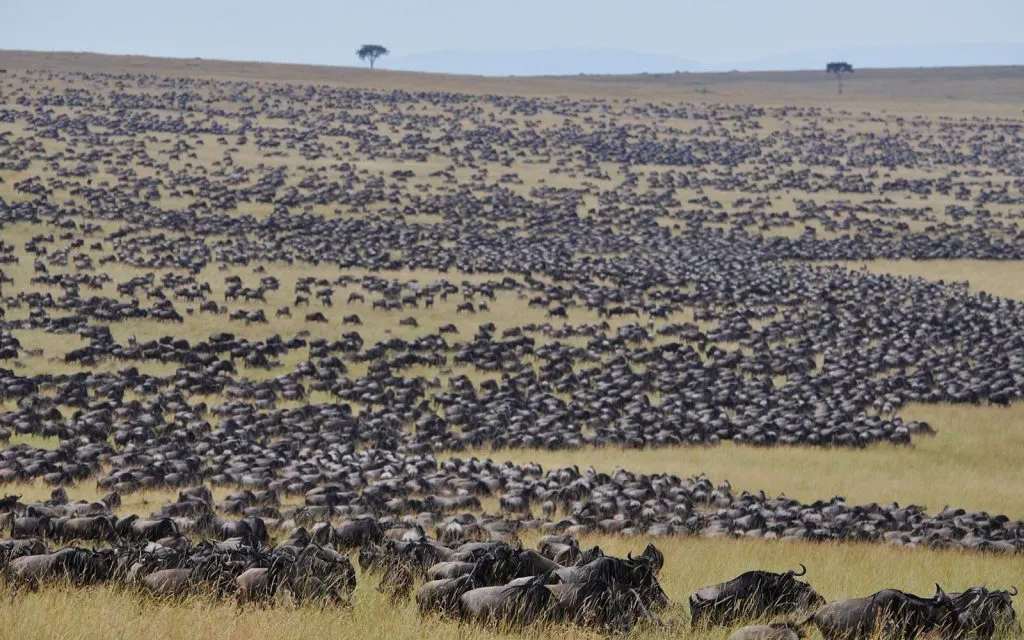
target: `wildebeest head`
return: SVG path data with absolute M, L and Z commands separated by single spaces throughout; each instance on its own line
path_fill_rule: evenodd
M 362 571 L 372 571 L 383 567 L 384 560 L 388 554 L 388 550 L 385 547 L 373 542 L 368 542 L 360 547 L 358 558 L 358 562 Z
M 646 562 L 651 566 L 655 574 L 659 573 L 664 564 L 664 555 L 655 545 L 648 543 L 643 553 L 634 559 L 631 554 L 626 555 L 629 560 L 638 560 Z
M 599 546 L 595 545 L 594 547 L 580 551 L 579 559 L 576 565 L 578 566 L 582 566 L 599 558 L 605 556 L 604 552 Z
M 17 506 L 21 497 L 20 493 L 15 495 L 7 495 L 0 499 L 0 511 L 11 511 Z
M 958 612 L 957 623 L 959 637 L 987 640 L 1002 632 L 1019 636 L 1022 631 L 1014 609 L 1012 599 L 1019 592 L 1015 586 L 1010 590 L 999 590 L 991 591 L 984 587 L 974 587 L 959 593 L 950 595 Z
M 629 571 L 628 586 L 636 591 L 644 605 L 649 609 L 660 609 L 669 605 L 671 601 L 661 587 L 657 579 L 656 572 L 651 562 L 646 559 L 638 562 L 627 560 Z
M 797 573 L 794 569 L 778 575 L 775 582 L 775 597 L 780 603 L 785 602 L 797 610 L 808 611 L 824 605 L 826 601 L 821 595 L 817 593 L 809 583 L 797 580 L 794 578 L 806 575 L 808 569 L 800 563 L 801 572 Z
M 468 581 L 472 584 L 474 588 L 485 586 L 490 584 L 508 581 L 507 576 L 502 572 L 502 568 L 497 562 L 493 554 L 487 553 L 477 559 L 469 575 Z
M 507 582 L 519 575 L 523 566 L 523 562 L 520 556 L 520 552 L 513 548 L 506 545 L 498 545 L 480 557 L 480 561 L 487 557 L 486 563 L 490 565 L 490 576 L 495 584 L 502 584 Z

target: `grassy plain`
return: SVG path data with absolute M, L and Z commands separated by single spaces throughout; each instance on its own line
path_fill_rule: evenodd
M 760 490 L 808 501 L 842 495 L 850 502 L 917 503 L 936 511 L 946 504 L 1003 513 L 1015 518 L 1024 514 L 1024 407 L 917 406 L 902 409 L 904 418 L 929 421 L 939 435 L 920 439 L 910 448 L 877 445 L 866 450 L 761 449 L 733 446 L 648 450 L 594 449 L 571 452 L 482 450 L 460 454 L 541 463 L 546 468 L 577 464 L 609 471 L 617 467 L 645 473 L 706 474 L 715 481 L 729 480 L 735 490 Z M 230 79 L 308 82 L 383 89 L 433 90 L 555 97 L 559 96 L 676 101 L 814 105 L 833 108 L 833 126 L 875 126 L 855 119 L 859 111 L 946 116 L 1019 116 L 1024 80 L 1022 68 L 967 70 L 863 70 L 849 81 L 847 96 L 835 97 L 831 80 L 822 72 L 518 79 L 475 78 L 290 65 L 94 56 L 87 54 L 0 52 L 0 66 L 12 69 L 111 70 Z M 134 595 L 103 588 L 74 591 L 52 588 L 0 604 L 0 638 L 354 638 L 477 638 L 491 635 L 477 628 L 419 619 L 412 605 L 392 607 L 374 590 L 374 578 L 363 578 L 352 611 L 296 609 L 287 605 L 239 610 L 232 604 L 199 599 L 173 605 L 147 602 Z M 981 583 L 1000 588 L 1023 581 L 1024 558 L 856 545 L 782 544 L 749 540 L 672 539 L 660 542 L 667 557 L 663 586 L 676 604 L 667 626 L 642 630 L 643 638 L 692 638 L 681 604 L 694 589 L 755 567 L 783 570 L 802 562 L 810 568 L 808 579 L 829 599 L 866 594 L 888 585 L 929 594 L 937 580 L 950 590 Z M 196 312 L 172 332 L 193 341 L 223 329 L 254 340 L 306 330 L 314 337 L 338 337 L 343 314 L 358 313 L 365 323 L 358 329 L 368 343 L 393 335 L 409 339 L 453 322 L 465 340 L 480 323 L 493 319 L 498 329 L 546 320 L 543 309 L 533 309 L 514 295 L 500 293 L 487 315 L 469 316 L 455 313 L 456 299 L 414 312 L 421 326 L 413 329 L 397 324 L 406 313 L 387 313 L 342 303 L 348 292 L 339 287 L 333 309 L 294 309 L 292 319 L 274 319 L 274 308 L 292 304 L 294 280 L 305 275 L 333 278 L 342 272 L 330 269 L 273 266 L 282 288 L 267 295 L 267 304 L 231 302 L 231 308 L 267 309 L 269 325 L 235 323 Z M 879 273 L 969 282 L 972 289 L 1024 300 L 1024 264 L 971 261 L 878 261 L 843 265 Z M 62 354 L 83 344 L 79 336 L 18 331 L 22 346 L 39 354 L 20 358 L 21 374 L 79 369 L 62 362 Z M 141 341 L 166 335 L 169 325 L 142 319 L 110 327 L 121 343 L 134 336 Z M 175 498 L 176 492 L 155 491 L 128 495 L 120 511 L 146 513 Z M 202 273 L 213 286 L 213 300 L 222 301 L 224 276 L 239 275 L 250 285 L 259 279 L 252 266 Z M 400 280 L 487 280 L 490 276 L 390 271 L 379 275 Z M 614 554 L 643 547 L 640 540 L 605 538 L 592 540 Z M 19 245 L 43 229 L 16 225 L 3 228 L 3 240 Z M 47 498 L 49 487 L 39 484 L 0 488 L 32 500 Z M 526 637 L 591 637 L 586 632 L 561 629 L 529 629 Z M 296 363 L 286 357 L 277 368 L 242 370 L 251 378 L 279 375 Z M 116 281 L 147 272 L 118 264 L 102 268 Z M 73 498 L 97 499 L 102 494 L 89 481 L 69 490 Z M 561 181 L 536 168 L 518 168 L 528 190 L 531 180 Z M 19 283 L 32 277 L 32 263 L 4 266 Z M 56 441 L 16 435 L 10 443 L 52 448 Z M 375 172 L 388 172 L 402 164 L 385 158 L 363 163 Z M 174 363 L 147 363 L 139 367 L 154 376 L 172 373 Z M 593 312 L 571 308 L 570 323 L 599 322 Z M 331 321 L 325 325 L 305 323 L 306 311 L 323 311 Z M 9 179 L 0 185 L 0 195 L 12 201 L 20 198 Z M 452 367 L 449 375 L 468 374 L 477 382 L 487 377 L 468 368 Z M 23 318 L 28 309 L 10 309 L 8 319 Z M 237 161 L 254 164 L 263 158 L 238 155 Z M 773 229 L 771 233 L 800 233 L 799 227 Z M 270 211 L 254 206 L 245 212 L 264 216 Z M 105 361 L 98 369 L 115 369 L 124 365 Z M 680 199 L 695 197 L 696 192 L 680 189 Z M 742 194 L 710 194 L 728 201 Z M 778 120 L 765 126 L 783 128 L 788 124 Z M 113 281 L 102 290 L 112 295 Z

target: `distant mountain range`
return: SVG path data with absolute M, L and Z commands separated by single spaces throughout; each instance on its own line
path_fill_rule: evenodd
M 736 63 L 708 64 L 672 55 L 636 52 L 627 50 L 574 48 L 542 50 L 443 51 L 392 57 L 381 62 L 379 66 L 399 70 L 494 76 L 520 75 L 524 76 L 547 75 L 667 73 L 673 72 L 791 70 L 824 68 L 825 63 L 832 60 L 846 60 L 856 68 L 974 66 L 995 66 L 1024 64 L 1024 43 L 918 45 L 842 48 L 796 52 Z

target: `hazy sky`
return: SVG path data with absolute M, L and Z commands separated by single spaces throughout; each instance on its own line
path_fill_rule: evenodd
M 746 62 L 807 50 L 841 52 L 855 48 L 947 44 L 1024 43 L 1024 0 L 752 0 L 358 0 L 175 0 L 0 0 L 1 48 L 81 51 L 330 64 L 359 64 L 352 53 L 363 42 L 380 42 L 397 56 L 448 50 L 482 51 L 499 49 L 608 48 L 679 56 L 712 66 Z

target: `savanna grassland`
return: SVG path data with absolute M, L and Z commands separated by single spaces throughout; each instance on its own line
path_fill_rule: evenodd
M 1006 531 L 1024 515 L 1024 250 L 1021 68 L 858 71 L 840 97 L 824 72 L 500 79 L 213 61 L 0 52 L 0 336 L 0 411 L 5 437 L 2 493 L 44 503 L 58 485 L 73 499 L 96 501 L 118 491 L 117 517 L 155 513 L 195 483 L 211 487 L 215 501 L 286 478 L 275 513 L 263 513 L 275 541 L 289 536 L 309 485 L 344 484 L 356 495 L 380 491 L 403 507 L 373 508 L 395 528 L 433 532 L 455 513 L 524 524 L 515 535 L 526 545 L 571 525 L 583 544 L 620 556 L 654 541 L 666 555 L 660 582 L 673 603 L 658 622 L 637 628 L 636 637 L 724 637 L 727 631 L 691 632 L 685 603 L 690 592 L 751 569 L 809 567 L 807 578 L 828 601 L 894 587 L 930 595 L 936 582 L 951 590 L 1024 584 L 1024 548 L 1016 534 L 935 524 L 945 506 L 1006 517 Z M 239 606 L 203 595 L 163 602 L 118 585 L 52 586 L 2 599 L 0 638 L 490 637 L 507 634 L 418 615 L 412 601 L 394 605 L 375 589 L 379 577 L 361 572 L 352 607 Z M 634 506 L 621 499 L 591 518 L 584 503 L 604 501 L 600 490 L 543 507 L 537 493 L 526 511 L 512 512 L 500 501 L 518 485 L 566 467 L 601 488 L 629 475 L 710 478 L 723 502 Z M 762 501 L 784 495 L 812 512 L 826 505 L 923 506 L 927 524 L 848 535 L 844 523 L 735 522 L 744 491 Z M 442 474 L 475 456 L 523 473 L 479 494 L 478 507 L 431 513 L 425 495 L 456 496 L 455 482 L 409 485 L 420 463 Z M 601 637 L 601 631 L 541 626 L 513 632 L 528 637 Z M 333 521 L 370 513 L 356 498 Z M 217 351 L 215 335 L 231 333 L 232 349 Z M 98 455 L 75 458 L 89 444 Z

